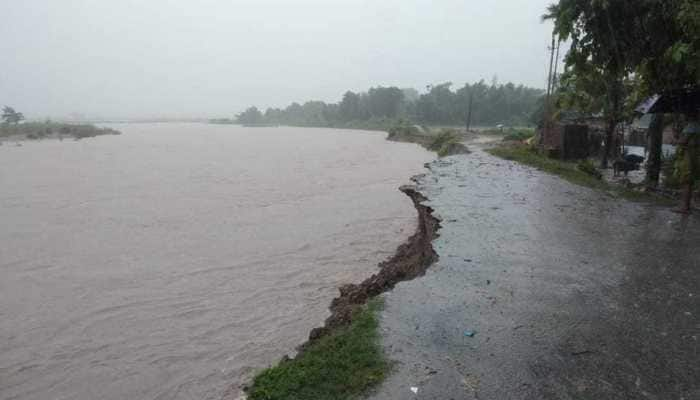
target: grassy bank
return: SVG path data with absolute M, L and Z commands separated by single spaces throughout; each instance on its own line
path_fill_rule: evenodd
M 451 155 L 468 153 L 468 149 L 463 145 L 461 136 L 453 129 L 443 129 L 432 138 L 427 147 L 428 150 L 435 151 L 439 157 L 445 157 Z
M 427 149 L 436 152 L 440 158 L 451 155 L 469 153 L 468 149 L 462 142 L 462 137 L 455 129 L 449 128 L 444 128 L 440 129 L 436 132 L 430 128 L 426 127 L 418 127 L 407 122 L 402 121 L 388 129 L 388 140 L 392 141 L 416 143 L 421 145 Z
M 529 139 L 535 135 L 535 129 L 527 127 L 510 127 L 501 129 L 497 128 L 487 128 L 479 129 L 478 132 L 481 135 L 494 136 L 498 137 L 502 137 L 504 141 L 523 141 Z
M 71 124 L 46 121 L 44 122 L 28 122 L 17 124 L 0 124 L 0 139 L 5 138 L 13 140 L 35 140 L 49 138 L 70 138 L 79 139 L 104 135 L 117 135 L 121 132 L 108 128 L 100 128 L 90 124 Z
M 313 342 L 294 359 L 283 361 L 277 365 L 263 371 L 256 376 L 248 392 L 248 398 L 252 400 L 275 400 L 296 399 L 339 400 L 355 398 L 383 380 L 389 369 L 389 364 L 385 358 L 379 343 L 378 321 L 377 314 L 381 307 L 381 302 L 375 299 L 369 302 L 351 324 Z
M 556 159 L 549 158 L 541 154 L 527 146 L 523 145 L 504 144 L 485 150 L 493 155 L 504 159 L 518 162 L 561 177 L 569 182 L 599 190 L 602 190 L 619 197 L 634 201 L 650 201 L 661 204 L 672 204 L 671 200 L 654 194 L 637 190 L 619 185 L 615 185 L 598 178 L 586 170 L 590 170 L 590 164 L 586 163 L 581 163 L 567 162 Z

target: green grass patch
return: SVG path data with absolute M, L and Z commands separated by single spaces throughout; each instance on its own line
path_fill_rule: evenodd
M 428 142 L 427 147 L 429 150 L 437 152 L 438 156 L 440 157 L 467 152 L 466 147 L 461 142 L 461 137 L 457 132 L 457 131 L 451 128 L 444 128 Z
M 504 159 L 518 162 L 558 176 L 572 183 L 604 191 L 618 197 L 633 201 L 649 201 L 665 205 L 672 204 L 672 200 L 647 192 L 643 192 L 622 186 L 612 184 L 597 178 L 589 162 L 582 162 L 576 163 L 563 161 L 546 157 L 528 146 L 520 145 L 508 145 L 504 144 L 487 150 L 490 154 Z
M 408 138 L 418 136 L 423 136 L 419 128 L 407 121 L 402 120 L 391 126 L 387 131 L 389 140 L 398 140 L 404 138 Z
M 448 129 L 443 129 L 436 135 L 432 139 L 428 146 L 428 149 L 434 151 L 438 152 L 446 146 L 447 144 L 460 141 L 459 135 L 457 134 L 455 130 L 447 128 Z
M 528 128 L 520 128 L 516 129 L 511 129 L 507 131 L 503 139 L 505 141 L 524 141 L 533 137 L 535 133 L 534 129 Z
M 253 400 L 339 400 L 356 398 L 383 380 L 387 374 L 390 366 L 384 355 L 379 342 L 378 320 L 377 315 L 382 305 L 381 301 L 373 300 L 358 314 L 350 325 L 314 342 L 295 358 L 281 363 L 263 371 L 256 376 L 251 387 L 248 391 L 248 399 Z
M 504 141 L 523 141 L 529 139 L 535 135 L 535 129 L 528 127 L 505 127 L 501 128 L 493 127 L 488 128 L 482 128 L 477 131 L 481 135 L 502 137 Z
M 607 190 L 609 185 L 589 174 L 577 168 L 577 164 L 549 158 L 540 154 L 526 146 L 503 145 L 486 150 L 491 154 L 507 160 L 516 161 L 559 176 L 573 183 L 593 188 Z
M 406 120 L 400 120 L 388 129 L 387 130 L 388 134 L 387 139 L 392 141 L 412 143 L 415 143 L 420 145 L 427 149 L 433 140 L 435 135 L 429 127 L 419 127 Z
M 481 135 L 494 136 L 501 136 L 501 137 L 506 135 L 506 131 L 504 129 L 494 128 L 481 128 L 483 129 L 478 129 L 478 133 Z

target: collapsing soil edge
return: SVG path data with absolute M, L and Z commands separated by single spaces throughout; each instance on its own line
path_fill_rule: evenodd
M 374 341 L 376 326 L 372 298 L 391 289 L 399 282 L 412 279 L 424 274 L 427 268 L 438 259 L 431 242 L 436 238 L 440 220 L 433 215 L 433 209 L 423 204 L 426 199 L 414 186 L 405 185 L 399 189 L 411 199 L 418 213 L 418 223 L 415 233 L 399 246 L 393 256 L 379 265 L 380 271 L 359 284 L 345 285 L 339 288 L 341 295 L 333 300 L 330 307 L 331 314 L 326 320 L 324 326 L 312 330 L 307 342 L 300 346 L 294 360 L 285 356 L 278 365 L 262 371 L 253 379 L 252 386 L 243 388 L 252 399 L 271 399 L 298 398 L 301 389 L 307 398 L 345 398 L 380 381 L 386 364 L 377 345 Z M 339 362 L 335 357 L 344 357 L 344 362 Z M 343 396 L 335 392 L 342 391 Z M 348 352 L 354 356 L 347 357 Z
M 322 337 L 327 335 L 337 328 L 349 325 L 353 318 L 368 300 L 382 293 L 390 290 L 399 282 L 413 279 L 424 274 L 428 267 L 436 261 L 438 257 L 432 246 L 432 241 L 438 236 L 437 232 L 440 227 L 439 219 L 433 215 L 433 208 L 422 204 L 427 199 L 412 185 L 404 185 L 398 189 L 411 199 L 418 213 L 418 224 L 415 233 L 404 243 L 398 247 L 395 254 L 389 259 L 379 264 L 380 271 L 361 283 L 344 285 L 339 288 L 340 296 L 333 299 L 330 307 L 331 315 L 327 318 L 323 327 L 316 328 L 311 331 L 308 342 L 302 345 L 298 350 L 303 351 L 305 347 Z

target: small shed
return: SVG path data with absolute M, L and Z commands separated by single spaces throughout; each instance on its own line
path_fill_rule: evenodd
M 541 132 L 542 137 L 541 144 L 543 148 L 548 154 L 559 157 L 564 160 L 570 160 L 583 159 L 589 157 L 592 146 L 589 131 L 588 125 L 571 123 L 565 124 L 555 123 L 543 128 Z

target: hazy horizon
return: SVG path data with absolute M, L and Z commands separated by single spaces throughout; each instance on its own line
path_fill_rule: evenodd
M 196 2 L 159 0 L 110 2 L 27 0 L 1 5 L 0 48 L 5 58 L 0 74 L 0 105 L 11 105 L 31 119 L 48 117 L 61 118 L 77 112 L 86 118 L 229 117 L 249 106 L 283 107 L 295 101 L 319 100 L 336 103 L 346 90 L 363 91 L 373 86 L 412 87 L 423 91 L 426 85 L 451 81 L 456 86 L 496 76 L 501 81 L 541 88 L 545 86 L 551 25 L 539 21 L 549 0 L 509 0 L 492 4 L 470 0 L 445 0 L 437 4 L 427 1 L 402 2 L 391 0 L 378 3 L 363 0 L 317 1 L 248 0 L 231 2 L 207 0 Z

